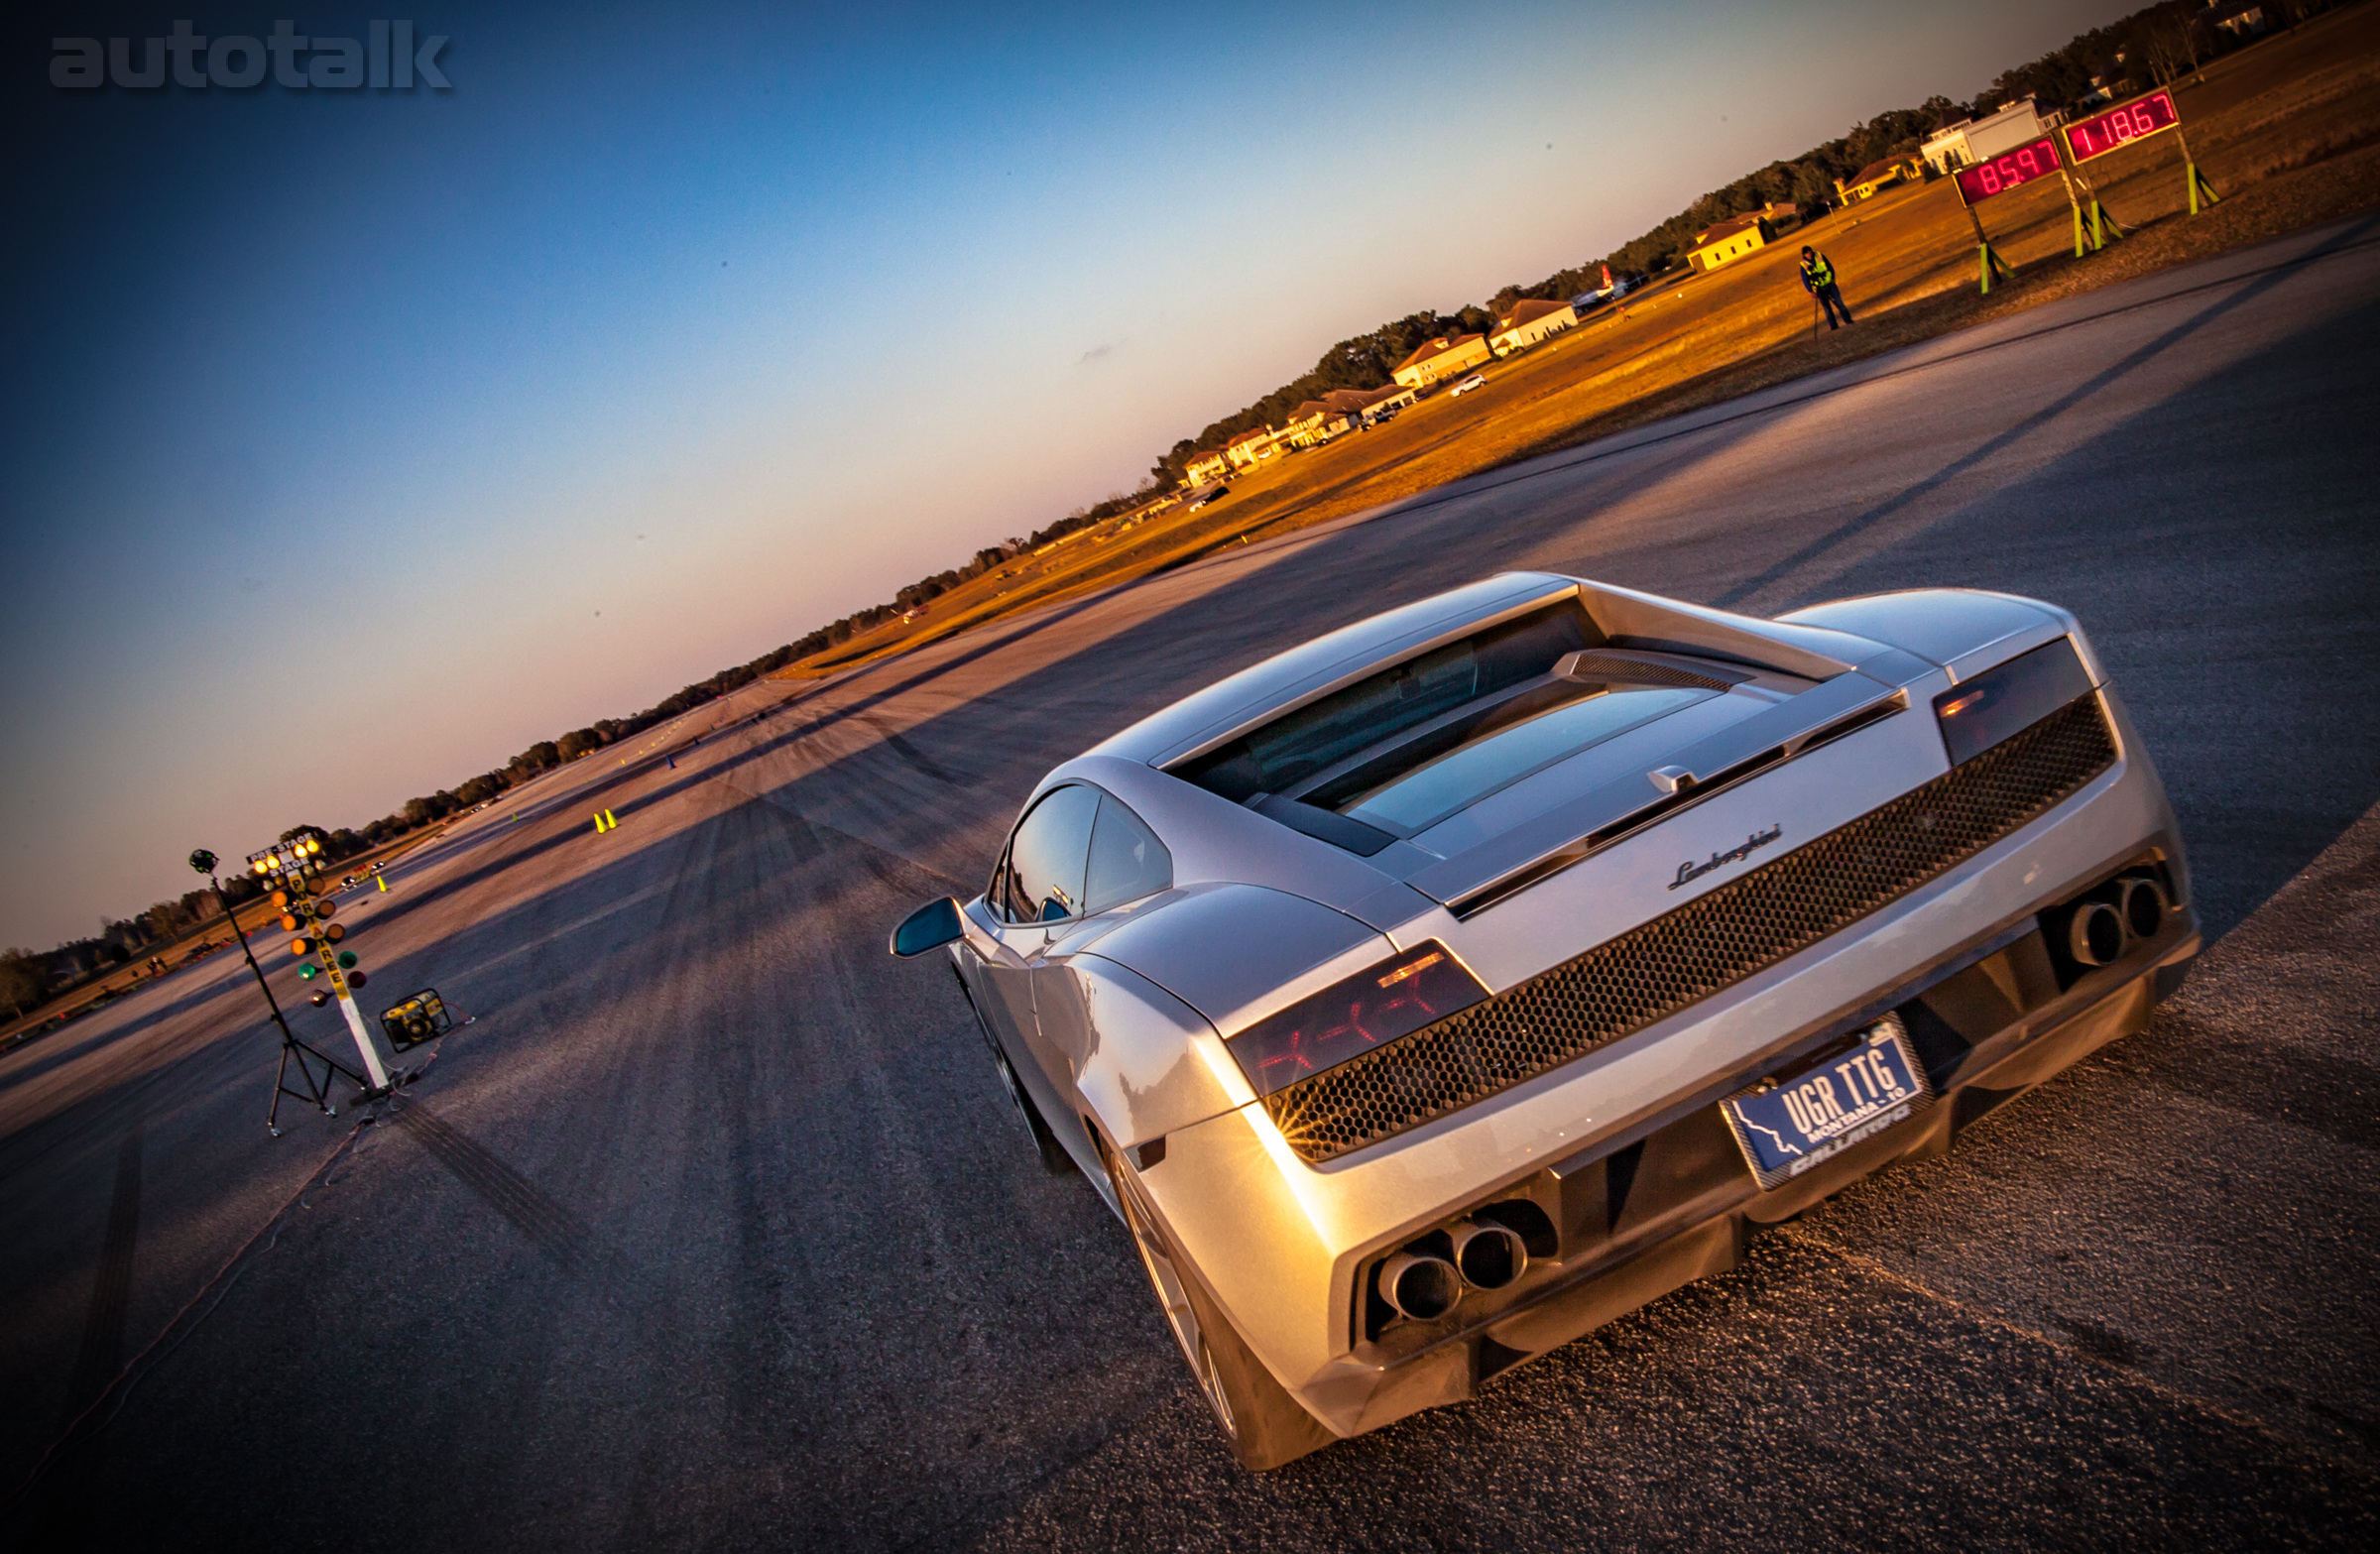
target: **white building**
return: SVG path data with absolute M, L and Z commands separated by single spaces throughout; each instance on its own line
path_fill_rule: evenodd
M 1939 175 L 1986 160 L 2042 139 L 2060 120 L 2061 114 L 2041 115 L 2035 98 L 2021 98 L 1984 119 L 1964 120 L 1939 129 L 1921 146 L 1921 154 Z

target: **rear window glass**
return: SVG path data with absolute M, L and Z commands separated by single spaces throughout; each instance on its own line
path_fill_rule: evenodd
M 1342 812 L 1359 821 L 1413 832 L 1544 767 L 1636 726 L 1719 693 L 1705 690 L 1656 687 L 1615 687 L 1582 697 L 1516 723 L 1499 727 L 1412 770 L 1401 773 L 1342 807 Z
M 1237 803 L 1258 794 L 1286 792 L 1351 756 L 1477 699 L 1547 674 L 1565 654 L 1601 644 L 1601 637 L 1575 602 L 1566 603 L 1484 631 L 1392 666 L 1299 708 L 1172 770 L 1174 774 Z

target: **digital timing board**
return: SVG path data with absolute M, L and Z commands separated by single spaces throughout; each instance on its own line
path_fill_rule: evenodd
M 2170 90 L 2161 90 L 2066 127 L 2065 133 L 2074 163 L 2082 164 L 2128 144 L 2179 126 L 2179 116 Z
M 1964 202 L 1970 208 L 1982 200 L 2062 171 L 2056 140 L 2046 137 L 1988 160 L 1957 171 L 1954 178 Z

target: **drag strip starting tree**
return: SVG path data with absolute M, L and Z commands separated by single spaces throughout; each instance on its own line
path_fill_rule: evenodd
M 282 909 L 281 927 L 298 935 L 290 944 L 291 952 L 304 962 L 298 972 L 308 982 L 321 978 L 327 987 L 313 991 L 311 1000 L 318 1008 L 335 998 L 358 1048 L 373 1092 L 386 1092 L 390 1078 L 352 992 L 368 981 L 353 952 L 337 947 L 347 934 L 344 926 L 332 921 L 336 906 L 327 895 L 317 896 L 314 876 L 319 867 L 320 839 L 303 835 L 250 856 L 251 869 L 273 889 L 272 902 Z

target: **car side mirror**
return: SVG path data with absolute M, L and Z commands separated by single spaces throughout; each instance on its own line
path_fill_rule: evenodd
M 890 945 L 891 953 L 898 958 L 912 958 L 961 939 L 966 935 L 960 906 L 955 897 L 945 897 L 921 906 L 908 915 L 892 932 Z

